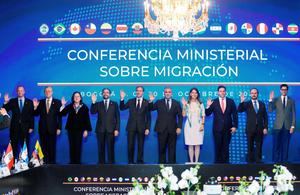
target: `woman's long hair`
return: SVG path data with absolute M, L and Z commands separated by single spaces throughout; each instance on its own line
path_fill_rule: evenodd
M 196 91 L 197 95 L 197 100 L 201 105 L 202 103 L 202 101 L 200 99 L 200 94 L 198 89 L 194 87 L 195 88 L 190 89 L 189 94 L 188 103 L 190 103 L 192 98 L 191 95 L 191 93 L 194 89 Z
M 73 92 L 71 99 L 72 100 L 72 104 L 74 104 L 75 103 L 74 98 L 75 95 L 78 94 L 79 94 L 81 100 L 80 101 L 80 105 L 83 104 L 82 97 L 81 93 L 78 91 L 74 91 L 76 92 Z

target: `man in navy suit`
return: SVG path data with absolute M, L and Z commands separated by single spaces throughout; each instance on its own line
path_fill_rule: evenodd
M 268 126 L 268 117 L 265 104 L 261 101 L 258 100 L 258 96 L 259 92 L 256 88 L 252 88 L 250 91 L 251 98 L 252 99 L 246 102 L 245 101 L 244 93 L 241 94 L 240 99 L 241 97 L 241 102 L 238 107 L 238 112 L 246 112 L 247 116 L 246 132 L 248 148 L 248 162 L 252 163 L 253 162 L 260 163 L 262 159 L 262 153 L 263 137 L 267 134 Z M 254 153 L 254 142 L 256 147 L 255 154 L 254 156 Z
M 111 100 L 110 98 L 111 90 L 107 88 L 103 88 L 102 93 L 103 101 L 97 102 L 97 98 L 95 94 L 92 95 L 92 104 L 90 110 L 92 114 L 97 114 L 98 116 L 96 127 L 96 132 L 98 143 L 99 163 L 104 165 L 105 161 L 105 145 L 107 145 L 108 159 L 108 163 L 112 165 L 115 161 L 114 154 L 114 147 L 115 137 L 118 136 L 120 127 L 120 115 L 119 108 L 117 102 Z
M 25 140 L 28 148 L 29 146 L 29 138 L 30 138 L 29 134 L 33 132 L 34 126 L 34 114 L 33 116 L 34 109 L 32 100 L 25 98 L 25 91 L 24 86 L 20 85 L 21 86 L 17 86 L 17 97 L 10 100 L 8 94 L 5 94 L 4 99 L 4 104 L 3 108 L 5 108 L 7 112 L 11 111 L 12 115 L 10 127 L 10 138 L 13 150 L 14 157 L 17 158 L 19 154 L 19 148 L 23 146 Z
M 53 98 L 53 88 L 49 86 L 44 89 L 45 98 L 38 101 L 37 99 L 33 99 L 34 109 L 34 115 L 39 117 L 39 136 L 43 153 L 45 157 L 45 163 L 50 164 L 56 164 L 56 137 L 61 134 L 62 122 L 62 117 L 60 114 L 61 101 L 57 99 Z
M 207 107 L 205 111 L 207 117 L 212 114 L 214 115 L 213 124 L 213 132 L 215 148 L 215 163 L 229 163 L 229 145 L 231 140 L 231 136 L 236 130 L 238 126 L 238 118 L 236 106 L 234 100 L 226 97 L 226 86 L 218 86 L 218 95 L 219 97 L 213 100 L 209 99 L 207 101 Z
M 150 131 L 151 121 L 151 117 L 148 100 L 144 99 L 143 95 L 144 93 L 144 88 L 141 86 L 136 86 L 136 97 L 129 100 L 125 103 L 124 101 L 125 95 L 126 95 L 124 91 L 120 91 L 120 110 L 124 110 L 129 109 L 129 117 L 126 128 L 128 135 L 128 163 L 133 165 L 134 161 L 134 154 L 135 138 L 137 137 L 138 148 L 137 161 L 138 164 L 144 164 L 143 157 L 144 143 L 145 135 L 147 136 Z

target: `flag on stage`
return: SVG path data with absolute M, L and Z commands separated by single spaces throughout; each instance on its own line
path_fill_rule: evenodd
M 226 26 L 226 30 L 228 34 L 232 34 L 231 35 L 236 33 L 237 31 L 237 25 L 234 23 L 228 23 Z
M 244 23 L 241 27 L 242 32 L 247 35 L 252 33 L 253 29 L 252 25 L 249 23 Z
M 287 29 L 289 34 L 293 35 L 297 34 L 299 29 L 298 30 L 298 25 L 294 24 L 290 24 L 288 25 L 288 29 Z
M 258 27 L 256 28 L 258 33 L 262 35 L 266 34 L 268 31 L 268 26 L 264 23 L 260 23 L 256 26 Z
M 102 33 L 102 34 L 106 35 L 110 34 L 112 30 L 112 26 L 108 23 L 103 23 L 100 28 Z
M 276 23 L 272 28 L 272 32 L 277 35 L 279 35 L 283 30 L 283 25 L 279 23 Z
M 28 153 L 26 141 L 25 140 L 23 147 L 21 151 L 20 160 L 23 162 L 29 163 L 28 162 L 29 159 L 28 158 Z
M 36 154 L 38 155 L 39 159 L 43 159 L 44 157 L 41 147 L 38 140 L 37 141 L 35 146 Z
M 127 25 L 125 24 L 118 24 L 116 27 L 117 34 L 118 33 L 126 33 L 128 29 Z
M 90 35 L 94 34 L 96 31 L 96 25 L 94 23 L 90 23 L 86 25 L 85 28 L 85 32 Z
M 14 161 L 13 150 L 10 142 L 9 144 L 6 151 L 4 158 L 4 161 L 5 163 L 9 169 L 10 171 L 12 167 L 13 167 L 14 163 Z

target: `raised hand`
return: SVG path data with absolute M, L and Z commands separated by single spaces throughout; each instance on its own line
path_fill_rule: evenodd
M 65 97 L 63 97 L 62 96 L 61 101 L 62 106 L 65 106 L 67 102 L 65 99 Z
M 269 99 L 271 99 L 271 101 L 274 97 L 274 91 L 271 91 L 270 94 Z
M 183 97 L 182 96 L 181 102 L 183 106 L 186 106 L 187 104 L 187 102 L 185 98 Z
M 244 92 L 242 92 L 240 96 L 240 99 L 241 103 L 245 101 L 245 99 Z
M 7 115 L 7 112 L 5 108 L 1 108 L 0 111 L 0 115 L 4 115 L 2 116 Z
M 4 96 L 4 102 L 5 104 L 9 102 L 10 98 L 8 93 L 7 92 Z
M 35 108 L 38 107 L 39 103 L 40 102 L 36 99 L 38 98 L 34 98 L 33 100 L 33 104 Z
M 124 99 L 126 95 L 126 93 L 122 90 L 120 90 L 120 99 L 123 100 L 124 100 Z
M 93 93 L 91 97 L 92 102 L 95 103 L 97 100 L 97 96 Z
M 152 102 L 155 100 L 155 97 L 152 92 L 149 92 L 149 101 Z
M 210 97 L 209 99 L 208 97 L 207 102 L 207 107 L 210 107 L 212 104 L 213 102 Z

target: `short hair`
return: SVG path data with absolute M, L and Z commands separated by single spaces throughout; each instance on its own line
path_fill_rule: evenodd
M 259 92 L 257 88 L 252 88 L 251 87 L 250 92 L 253 90 L 256 90 L 259 95 Z
M 224 89 L 226 92 L 226 87 L 224 85 L 220 85 L 219 87 L 218 85 L 218 92 L 221 88 L 225 88 Z
M 46 86 L 44 89 L 44 93 L 46 89 L 49 88 L 53 90 L 52 86 Z
M 140 88 L 143 90 L 144 93 L 144 87 L 142 86 L 136 86 L 136 91 L 139 87 Z
M 24 85 L 17 85 L 16 90 L 18 90 L 21 86 L 24 90 L 25 89 Z
M 108 88 L 103 88 L 102 91 L 102 95 L 106 89 L 107 90 L 108 90 L 111 95 L 111 90 Z
M 287 84 L 281 84 L 280 87 L 281 90 L 283 87 L 286 87 L 288 91 L 288 87 L 289 88 Z
M 163 90 L 170 89 L 172 92 L 172 88 L 168 86 L 167 86 L 163 88 L 165 89 Z

